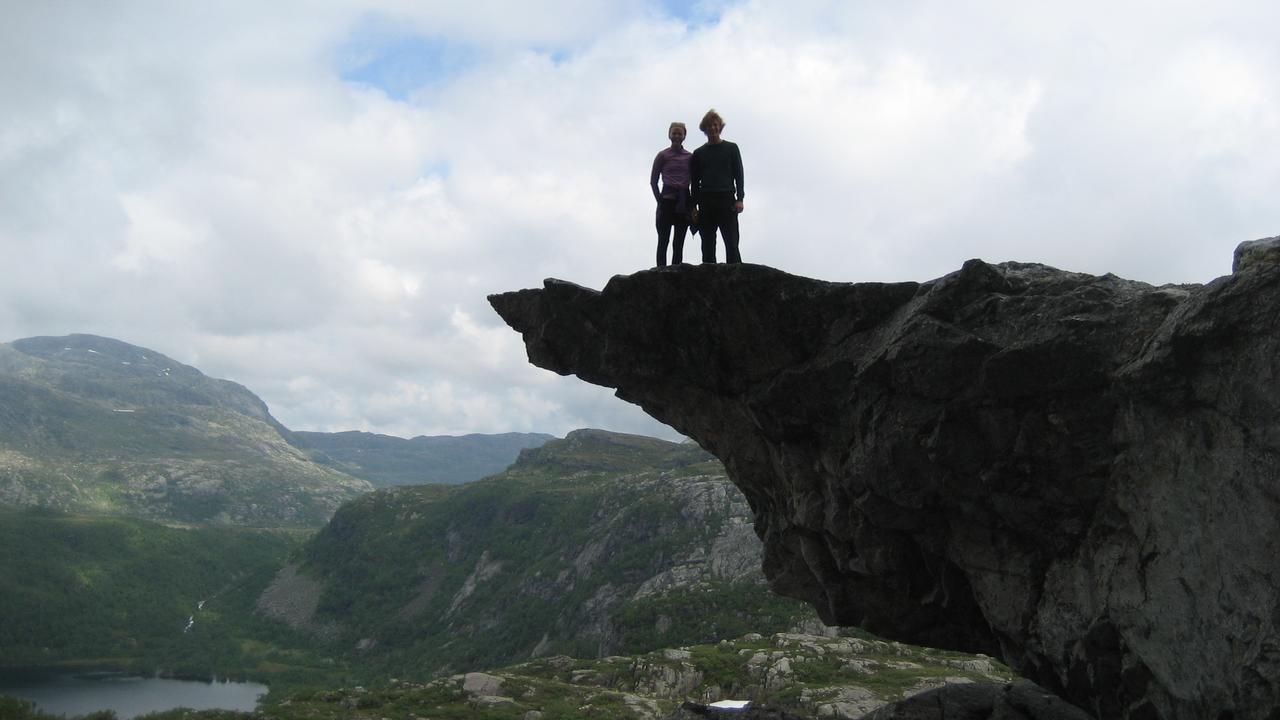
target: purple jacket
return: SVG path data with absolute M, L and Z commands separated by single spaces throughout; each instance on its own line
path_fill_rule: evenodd
M 668 147 L 658 152 L 653 164 L 650 181 L 651 188 L 655 199 L 687 197 L 690 184 L 690 165 L 692 154 L 683 148 L 675 149 Z M 659 193 L 658 178 L 662 177 L 662 189 Z

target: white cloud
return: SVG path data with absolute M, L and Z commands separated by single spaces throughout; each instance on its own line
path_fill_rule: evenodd
M 1235 243 L 1276 233 L 1272 190 L 1280 180 L 1280 54 L 1269 34 L 1280 12 L 1261 2 L 1127 4 L 786 2 L 708 3 L 694 26 L 666 16 L 658 3 L 467 4 L 369 0 L 352 3 L 164 5 L 126 2 L 15 5 L 0 28 L 0 251 L 0 336 L 95 332 L 154 348 L 251 387 L 291 427 L 418 433 L 529 430 L 560 432 L 587 425 L 657 433 L 657 424 L 602 389 L 530 368 L 517 337 L 487 308 L 486 293 L 536 286 L 550 275 L 593 286 L 650 264 L 654 240 L 646 174 L 671 119 L 694 125 L 710 105 L 728 118 L 726 136 L 742 146 L 748 183 L 742 247 L 745 259 L 831 280 L 923 280 L 953 270 L 970 257 L 1032 261 L 1156 282 L 1204 281 L 1227 271 Z M 380 42 L 415 36 L 467 47 L 466 63 L 428 68 L 431 81 L 399 101 L 375 87 L 341 80 L 351 64 L 376 58 Z

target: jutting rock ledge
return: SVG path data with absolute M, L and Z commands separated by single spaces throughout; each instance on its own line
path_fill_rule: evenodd
M 754 265 L 682 266 L 615 277 L 599 292 L 555 279 L 536 289 L 490 296 L 492 305 L 524 338 L 531 363 L 610 388 L 720 457 L 752 505 L 772 588 L 812 603 L 829 624 L 858 625 L 893 639 L 998 656 L 1023 675 L 1100 718 L 1223 720 L 1280 719 L 1280 237 L 1240 245 L 1232 274 L 1203 285 L 1153 286 L 1116 277 L 1075 274 L 1036 264 L 968 262 L 958 271 L 928 283 L 844 284 L 813 280 Z

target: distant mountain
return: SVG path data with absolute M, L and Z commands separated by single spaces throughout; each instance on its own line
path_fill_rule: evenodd
M 556 437 L 540 433 L 473 434 L 461 436 L 420 436 L 409 439 L 357 431 L 330 433 L 292 431 L 294 444 L 309 451 L 313 459 L 381 487 L 434 483 L 454 484 L 472 481 L 501 472 L 509 466 L 524 449 L 539 447 Z
M 752 513 L 717 461 L 697 446 L 593 430 L 582 430 L 523 453 L 505 473 L 463 485 L 426 485 L 379 490 L 344 505 L 258 601 L 263 612 L 310 631 L 361 666 L 404 677 L 489 667 L 551 654 L 596 657 L 738 636 L 749 631 L 776 632 L 814 615 L 805 605 L 769 593 L 760 570 L 761 546 L 752 529 Z
M 579 471 L 616 472 L 647 470 L 668 470 L 693 466 L 709 462 L 719 462 L 693 442 L 673 443 L 646 436 L 632 435 L 593 429 L 582 429 L 570 433 L 564 440 L 521 452 L 517 462 L 526 470 L 537 469 L 563 474 Z
M 287 440 L 286 431 L 271 415 L 262 400 L 238 383 L 213 378 L 154 351 L 90 334 L 62 337 L 35 337 L 0 345 L 0 504 L 49 506 L 70 511 L 125 514 L 179 522 L 221 522 L 257 525 L 322 524 L 341 503 L 371 490 L 372 484 L 315 462 Z
M 33 337 L 0 345 L 0 505 L 40 505 L 75 512 L 126 514 L 164 521 L 217 522 L 251 525 L 319 525 L 343 502 L 380 486 L 425 483 L 461 483 L 502 471 L 524 450 L 541 445 L 555 436 L 533 433 L 402 438 L 358 432 L 328 433 L 290 431 L 272 417 L 265 403 L 243 385 L 211 377 L 157 352 L 108 338 L 80 334 L 61 337 Z

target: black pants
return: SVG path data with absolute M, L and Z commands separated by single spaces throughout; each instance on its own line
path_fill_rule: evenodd
M 674 226 L 674 242 L 672 246 L 672 265 L 682 264 L 683 247 L 689 224 L 687 212 L 683 213 L 676 210 L 677 199 L 664 197 L 659 201 L 656 214 L 656 227 L 658 235 L 657 257 L 657 266 L 662 267 L 667 265 L 666 257 L 668 244 L 671 238 L 671 233 Z
M 726 250 L 726 263 L 740 263 L 738 214 L 735 207 L 735 196 L 731 193 L 704 193 L 699 200 L 698 229 L 702 236 L 702 263 L 716 263 L 716 232 L 718 228 L 723 237 Z

